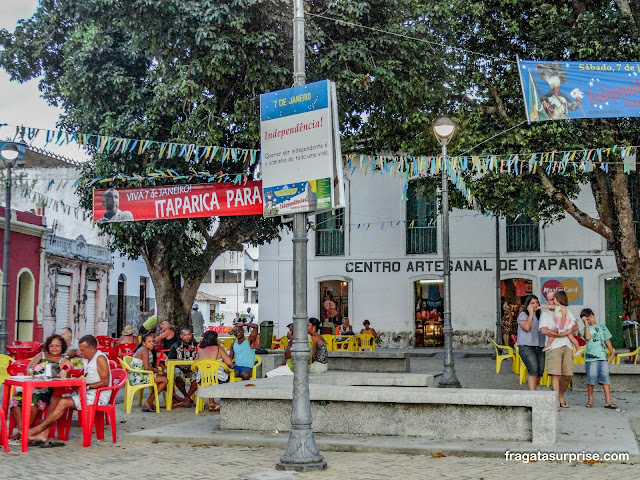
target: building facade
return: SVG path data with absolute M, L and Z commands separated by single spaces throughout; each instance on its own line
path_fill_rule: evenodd
M 308 253 L 308 316 L 327 317 L 326 299 L 334 303 L 339 318 L 348 317 L 356 332 L 361 329 L 363 320 L 368 319 L 381 337 L 380 345 L 389 347 L 434 346 L 442 344 L 442 249 L 441 228 L 436 201 L 423 198 L 412 183 L 407 192 L 407 201 L 402 200 L 405 186 L 404 178 L 380 171 L 373 173 L 357 167 L 346 175 L 346 208 L 309 217 L 315 225 L 309 232 Z M 571 218 L 566 218 L 546 228 L 542 228 L 525 217 L 500 219 L 497 230 L 500 238 L 500 283 L 496 277 L 496 220 L 471 211 L 455 210 L 450 214 L 452 321 L 455 347 L 487 346 L 496 334 L 497 324 L 503 316 L 513 322 L 527 294 L 533 293 L 541 299 L 546 291 L 566 290 L 575 316 L 584 307 L 591 307 L 601 321 L 605 321 L 614 335 L 614 345 L 622 346 L 622 318 L 633 313 L 635 306 L 630 304 L 617 270 L 614 256 L 600 236 L 580 226 Z M 260 275 L 270 280 L 260 284 L 261 310 L 263 318 L 280 320 L 279 335 L 292 317 L 292 234 L 285 229 L 280 240 L 260 247 Z M 593 197 L 584 190 L 576 201 L 579 206 L 591 214 L 596 211 Z

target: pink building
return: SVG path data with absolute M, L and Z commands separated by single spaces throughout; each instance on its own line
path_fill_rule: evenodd
M 42 216 L 26 212 L 12 210 L 11 224 L 9 281 L 7 315 L 8 344 L 14 340 L 25 341 L 43 341 L 42 316 L 38 314 L 42 297 L 42 275 L 45 258 L 45 244 L 44 239 L 47 232 Z M 0 206 L 0 259 L 4 255 L 5 208 Z

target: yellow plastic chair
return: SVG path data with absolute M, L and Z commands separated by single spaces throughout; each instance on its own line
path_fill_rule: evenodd
M 336 341 L 336 337 L 335 335 L 327 334 L 323 334 L 322 336 L 324 339 L 327 345 L 327 350 L 330 351 L 335 351 L 336 347 L 335 345 Z
M 336 350 L 351 351 L 358 351 L 358 346 L 357 339 L 353 336 L 348 336 L 342 341 L 336 341 L 335 346 Z
M 622 353 L 618 354 L 615 356 L 616 360 L 615 364 L 620 364 L 621 358 L 626 357 L 630 357 L 635 356 L 635 359 L 633 363 L 636 364 L 638 363 L 638 357 L 640 354 L 640 347 L 635 350 L 627 353 Z
M 215 360 L 205 359 L 203 360 L 199 360 L 193 363 L 190 370 L 200 372 L 200 380 L 198 383 L 198 387 L 200 387 L 219 384 L 218 377 L 218 372 L 220 367 L 228 367 L 222 362 Z M 196 401 L 195 413 L 198 414 L 205 409 L 205 399 L 196 396 L 197 400 Z
M 15 360 L 11 357 L 7 355 L 0 354 L 0 385 L 4 384 L 4 380 L 10 376 L 7 371 L 7 366 Z
M 230 337 L 220 338 L 219 336 L 218 340 L 218 344 L 223 348 L 229 353 L 231 351 L 232 345 L 236 340 L 236 338 L 234 337 Z
M 149 379 L 153 379 L 153 373 L 152 371 L 130 368 L 131 356 L 126 356 L 120 359 L 119 359 L 122 366 L 128 373 L 127 381 L 125 384 L 125 392 L 124 407 L 125 413 L 131 413 L 131 410 L 135 393 L 139 391 L 138 400 L 138 405 L 142 405 L 142 397 L 144 389 L 147 388 L 153 389 L 155 399 L 156 413 L 160 413 L 159 399 L 158 395 L 157 384 L 152 380 L 148 383 L 132 385 L 130 382 L 131 377 L 131 373 L 143 373 L 149 375 Z M 166 403 L 166 395 L 165 397 L 165 405 Z
M 234 370 L 223 363 L 219 362 L 222 367 L 229 373 L 229 382 L 243 381 L 241 377 L 236 377 Z M 257 373 L 257 367 L 261 365 L 262 362 L 260 357 L 257 355 L 255 355 L 255 359 L 254 366 L 252 371 L 252 375 L 249 380 L 255 380 Z
M 358 347 L 359 351 L 363 351 L 367 350 L 371 351 L 375 351 L 376 344 L 376 340 L 374 336 L 370 334 L 360 334 L 355 336 L 358 342 Z
M 584 358 L 586 346 L 582 346 L 579 351 L 579 355 L 575 357 L 574 358 L 574 364 L 580 364 L 584 365 L 585 363 L 585 358 Z
M 548 375 L 546 364 L 545 365 L 545 369 L 541 378 L 540 381 L 539 385 L 542 386 L 551 387 L 551 377 L 552 376 Z
M 501 362 L 509 357 L 515 363 L 515 358 L 512 347 L 497 344 L 496 342 L 492 340 L 492 343 L 494 347 L 496 355 L 496 374 L 498 374 L 500 370 Z M 509 353 L 505 354 L 501 354 L 499 350 L 505 350 Z
M 512 362 L 512 372 L 515 374 L 519 374 L 520 364 L 522 361 L 521 357 L 520 357 L 517 343 L 515 344 L 514 345 L 514 358 Z
M 287 348 L 288 344 L 288 338 L 285 334 L 285 336 L 281 337 L 280 342 L 280 349 L 284 351 Z

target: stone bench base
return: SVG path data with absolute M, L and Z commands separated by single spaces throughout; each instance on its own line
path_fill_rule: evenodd
M 334 370 L 360 372 L 390 372 L 404 373 L 409 372 L 409 362 L 410 354 L 399 352 L 374 352 L 364 351 L 360 352 L 340 351 L 332 351 L 328 353 L 329 363 L 328 370 Z
M 640 365 L 633 364 L 627 365 L 620 365 L 609 365 L 611 388 L 612 392 L 640 392 Z M 574 372 L 572 384 L 573 389 L 579 391 L 587 391 L 587 379 L 584 365 L 574 365 Z M 601 391 L 602 386 L 596 384 L 594 390 Z
M 309 386 L 314 432 L 330 434 L 391 435 L 466 440 L 501 440 L 531 442 L 538 444 L 553 444 L 556 440 L 557 410 L 557 396 L 555 392 L 537 392 L 501 390 L 441 389 L 410 386 L 405 387 L 387 386 L 359 386 L 315 383 L 312 379 Z M 198 397 L 208 398 L 212 396 L 221 399 L 221 430 L 288 431 L 290 427 L 292 388 L 292 377 L 277 377 L 249 382 L 254 386 L 249 387 L 243 382 L 200 388 Z M 247 421 L 246 412 L 258 406 L 261 413 L 254 415 Z

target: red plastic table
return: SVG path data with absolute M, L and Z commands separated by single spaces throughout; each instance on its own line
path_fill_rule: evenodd
M 83 446 L 86 447 L 90 446 L 91 424 L 85 417 L 87 412 L 86 397 L 86 382 L 84 378 L 50 379 L 44 379 L 40 377 L 10 377 L 5 379 L 4 383 L 3 402 L 2 406 L 6 415 L 10 413 L 8 407 L 10 396 L 11 387 L 22 387 L 23 405 L 31 405 L 33 390 L 35 388 L 48 388 L 77 387 L 80 395 L 81 409 L 79 413 L 82 417 L 83 441 Z M 30 408 L 22 408 L 22 434 L 21 438 L 22 444 L 22 452 L 26 452 L 28 445 L 28 435 L 30 415 Z M 6 417 L 2 421 L 6 421 Z
M 35 355 L 29 355 L 36 350 L 33 346 L 13 345 L 5 347 L 7 350 L 15 360 L 25 359 Z

